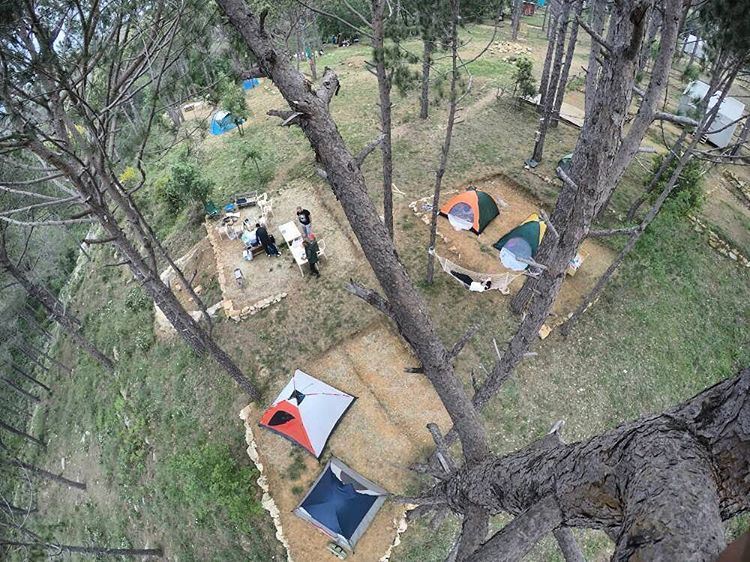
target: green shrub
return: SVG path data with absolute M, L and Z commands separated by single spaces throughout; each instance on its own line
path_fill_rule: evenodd
M 140 287 L 134 286 L 129 290 L 125 300 L 125 304 L 127 308 L 133 311 L 143 310 L 149 308 L 151 304 L 151 300 Z
M 184 208 L 189 201 L 204 203 L 208 200 L 213 187 L 212 183 L 203 177 L 199 169 L 191 162 L 181 158 L 172 166 L 170 176 L 166 182 L 159 182 L 159 186 L 155 185 L 157 196 L 166 203 L 170 211 L 176 212 Z
M 535 81 L 532 72 L 533 68 L 533 64 L 531 60 L 525 57 L 519 57 L 515 62 L 515 67 L 513 75 L 514 87 L 514 93 L 521 97 L 533 97 L 537 92 Z
M 684 70 L 682 74 L 682 79 L 686 82 L 690 82 L 694 81 L 698 79 L 700 75 L 700 70 L 699 66 L 694 64 L 689 64 Z
M 246 532 L 252 532 L 249 528 L 250 516 L 259 514 L 263 509 L 253 496 L 253 482 L 257 474 L 254 468 L 246 466 L 239 466 L 231 454 L 228 445 L 209 443 L 177 454 L 167 461 L 164 467 L 162 490 L 170 502 L 185 504 L 193 511 L 197 523 L 201 525 L 209 523 L 210 518 L 223 516 Z
M 674 210 L 683 215 L 699 210 L 704 200 L 703 177 L 699 161 L 693 158 L 684 167 L 676 184 L 669 197 L 675 204 Z M 670 163 L 656 184 L 651 196 L 652 203 L 656 199 L 663 189 L 676 169 L 678 158 L 674 158 Z M 654 158 L 651 177 L 656 174 L 663 161 L 664 155 L 659 155 Z

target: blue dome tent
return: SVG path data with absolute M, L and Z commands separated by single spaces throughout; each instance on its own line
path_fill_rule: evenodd
M 259 86 L 260 84 L 260 79 L 258 78 L 251 78 L 243 81 L 242 86 L 244 90 L 248 90 L 253 89 Z
M 359 474 L 334 457 L 332 458 L 294 512 L 298 516 L 314 525 L 331 538 L 336 544 L 350 551 L 354 550 L 355 545 L 372 521 L 388 495 L 387 491 Z
M 244 122 L 244 119 L 236 119 L 230 112 L 223 110 L 219 110 L 214 113 L 211 119 L 210 128 L 209 130 L 212 135 L 220 135 L 233 129 Z

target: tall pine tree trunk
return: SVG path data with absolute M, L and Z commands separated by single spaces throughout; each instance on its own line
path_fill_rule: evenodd
M 444 141 L 441 151 L 440 161 L 435 180 L 431 214 L 430 238 L 427 261 L 426 282 L 431 285 L 434 277 L 435 261 L 434 251 L 436 243 L 437 229 L 437 221 L 442 181 L 447 165 L 452 138 L 452 134 L 458 101 L 457 83 L 458 79 L 458 34 L 459 0 L 451 0 L 452 15 L 451 28 L 452 68 L 448 119 Z
M 0 239 L 0 266 L 4 269 L 22 286 L 29 296 L 41 304 L 52 318 L 58 323 L 66 334 L 79 346 L 83 349 L 95 360 L 110 372 L 114 371 L 114 362 L 105 355 L 91 342 L 79 332 L 80 323 L 65 312 L 65 306 L 53 295 L 47 290 L 31 281 L 13 262 L 8 256 L 4 241 Z
M 558 125 L 561 108 L 566 90 L 569 74 L 573 59 L 577 40 L 579 26 L 578 19 L 581 15 L 583 7 L 583 0 L 575 0 L 576 6 L 569 38 L 567 50 L 561 72 L 558 85 L 556 91 L 554 104 L 550 126 L 555 127 Z
M 558 29 L 555 34 L 555 53 L 554 62 L 545 94 L 542 95 L 543 111 L 543 116 L 540 122 L 532 155 L 528 163 L 531 167 L 537 164 L 542 160 L 546 137 L 554 108 L 555 96 L 560 80 L 565 43 L 571 0 L 564 0 L 561 12 L 560 12 Z
M 385 0 L 372 0 L 372 21 L 373 39 L 372 39 L 378 84 L 381 128 L 383 139 L 381 144 L 383 181 L 383 193 L 384 199 L 383 208 L 385 225 L 391 239 L 394 239 L 393 212 L 393 192 L 392 129 L 391 76 L 386 66 L 384 46 L 385 24 L 384 18 Z
M 420 119 L 427 119 L 429 110 L 429 85 L 432 53 L 434 49 L 434 43 L 431 39 L 423 38 L 423 50 L 422 63 L 421 84 L 420 107 Z
M 23 469 L 28 471 L 34 475 L 47 480 L 51 481 L 80 490 L 86 490 L 87 486 L 86 483 L 74 481 L 31 464 L 17 459 L 0 459 L 0 464 L 3 464 Z
M 511 31 L 511 38 L 514 42 L 517 40 L 522 16 L 523 8 L 523 0 L 514 0 L 512 8 Z

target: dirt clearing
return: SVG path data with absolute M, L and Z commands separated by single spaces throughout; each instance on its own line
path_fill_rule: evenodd
M 241 413 L 246 425 L 250 456 L 258 466 L 274 504 L 264 501 L 283 536 L 291 558 L 298 561 L 329 559 L 326 546 L 330 539 L 291 513 L 332 455 L 338 457 L 353 469 L 395 494 L 405 494 L 416 487 L 417 479 L 408 467 L 431 449 L 431 439 L 425 424 L 435 421 L 445 432 L 450 426 L 450 420 L 434 390 L 422 375 L 404 374 L 404 367 L 415 367 L 417 362 L 400 338 L 383 321 L 378 321 L 361 332 L 298 368 L 358 398 L 335 429 L 319 462 L 307 453 L 296 455 L 297 446 L 276 434 L 259 427 L 258 422 L 265 405 L 248 405 Z M 379 560 L 388 553 L 399 531 L 403 531 L 404 506 L 387 501 L 359 542 L 349 560 L 368 562 Z M 279 373 L 273 387 L 277 392 L 287 383 L 292 373 Z M 291 479 L 295 463 L 299 472 L 299 478 Z

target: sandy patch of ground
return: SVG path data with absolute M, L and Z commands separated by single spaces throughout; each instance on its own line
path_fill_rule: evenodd
M 265 405 L 250 404 L 240 414 L 246 422 L 249 453 L 260 466 L 273 502 L 265 502 L 281 527 L 291 559 L 298 561 L 312 561 L 330 558 L 326 548 L 329 539 L 311 525 L 291 513 L 332 455 L 341 459 L 353 469 L 395 494 L 406 494 L 415 487 L 415 475 L 406 468 L 430 450 L 431 439 L 425 425 L 434 421 L 445 431 L 450 425 L 450 420 L 430 383 L 423 376 L 404 373 L 404 367 L 414 367 L 417 362 L 400 338 L 381 320 L 299 368 L 358 398 L 335 429 L 320 462 L 308 454 L 304 454 L 304 468 L 298 481 L 288 479 L 288 470 L 294 445 L 289 441 L 257 425 Z M 399 530 L 403 530 L 404 506 L 387 501 L 357 545 L 355 554 L 347 558 L 354 561 L 375 562 L 388 552 Z M 274 384 L 277 393 L 288 381 L 291 373 L 280 373 Z
M 502 175 L 496 175 L 464 184 L 460 190 L 470 185 L 488 193 L 498 201 L 504 202 L 507 206 L 500 208 L 500 213 L 479 236 L 469 232 L 458 232 L 452 229 L 446 217 L 438 217 L 438 231 L 441 235 L 438 241 L 437 250 L 439 254 L 464 267 L 479 273 L 501 273 L 506 271 L 498 258 L 498 252 L 491 246 L 501 237 L 533 213 L 537 213 L 542 206 L 540 202 L 530 196 L 510 179 Z M 587 240 L 582 243 L 580 253 L 586 258 L 574 277 L 567 277 L 553 309 L 553 313 L 559 320 L 573 312 L 582 299 L 593 287 L 598 279 L 605 271 L 614 258 L 614 253 L 609 249 L 591 240 Z M 525 277 L 519 275 L 510 286 L 512 294 L 523 285 Z M 442 196 L 441 205 L 459 191 L 455 190 Z M 554 320 L 548 323 L 555 324 Z
M 302 289 L 304 280 L 302 275 L 283 239 L 279 226 L 290 221 L 296 222 L 296 206 L 302 206 L 311 212 L 314 232 L 321 246 L 325 246 L 327 257 L 321 260 L 320 268 L 324 273 L 327 268 L 335 267 L 338 272 L 356 269 L 357 251 L 347 235 L 348 225 L 342 225 L 310 185 L 300 181 L 290 184 L 283 190 L 271 196 L 269 200 L 273 206 L 273 214 L 268 219 L 267 230 L 275 236 L 282 257 L 276 258 L 267 256 L 263 253 L 257 254 L 252 261 L 246 261 L 242 256 L 244 245 L 239 239 L 229 240 L 221 231 L 220 221 L 207 221 L 206 228 L 216 261 L 217 276 L 227 314 L 234 317 L 230 310 L 243 315 L 249 314 L 252 307 L 271 298 Z M 241 216 L 239 226 L 246 217 L 254 223 L 258 218 L 259 212 L 257 206 L 240 210 Z M 234 272 L 238 268 L 244 277 L 242 287 L 237 283 Z M 303 265 L 303 271 L 306 276 L 309 270 L 307 265 Z

